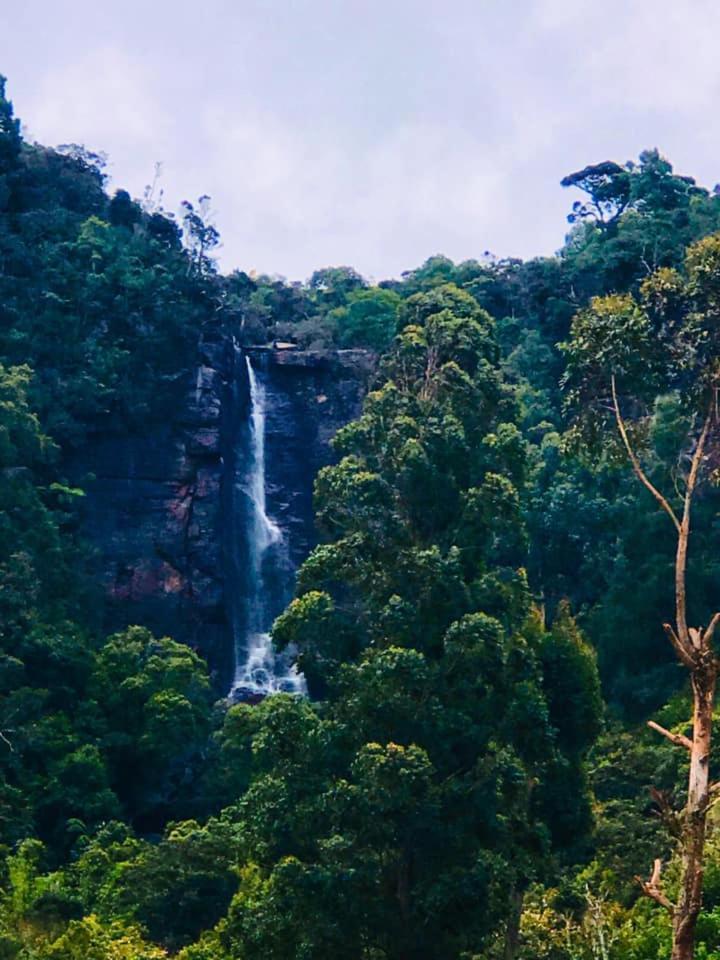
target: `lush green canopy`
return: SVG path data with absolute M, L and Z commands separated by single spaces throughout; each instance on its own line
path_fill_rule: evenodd
M 668 925 L 638 900 L 632 877 L 661 845 L 646 788 L 652 783 L 672 797 L 685 763 L 635 730 L 652 711 L 666 727 L 682 732 L 688 706 L 681 676 L 657 629 L 672 603 L 672 533 L 631 476 L 607 427 L 613 427 L 612 385 L 650 479 L 672 484 L 678 440 L 715 392 L 720 278 L 720 200 L 649 150 L 634 163 L 601 162 L 563 180 L 586 194 L 571 210 L 568 240 L 555 258 L 453 262 L 439 255 L 401 278 L 372 285 L 348 266 L 325 267 L 303 284 L 241 272 L 219 275 L 212 257 L 218 241 L 206 198 L 184 204 L 177 218 L 159 208 L 152 189 L 138 202 L 124 190 L 107 195 L 103 158 L 74 145 L 54 150 L 26 142 L 0 79 L 0 956 L 18 960 L 287 958 L 387 960 L 521 956 L 525 960 L 644 960 L 667 957 Z M 252 344 L 284 339 L 315 350 L 365 348 L 378 355 L 378 375 L 360 418 L 336 435 L 336 462 L 316 478 L 316 511 L 321 541 L 300 569 L 296 598 L 274 626 L 275 641 L 295 650 L 312 698 L 271 697 L 258 706 L 215 704 L 203 662 L 188 648 L 134 625 L 108 638 L 100 629 L 103 599 L 90 574 L 77 509 L 84 493 L 64 482 L 66 458 L 101 434 L 122 435 L 162 419 L 177 402 L 202 337 Z M 709 484 L 698 502 L 690 574 L 699 617 L 718 595 L 717 494 Z M 716 960 L 720 912 L 720 853 L 710 848 L 699 956 Z

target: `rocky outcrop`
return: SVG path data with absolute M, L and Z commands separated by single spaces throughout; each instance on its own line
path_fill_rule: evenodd
M 94 548 L 97 572 L 106 596 L 104 626 L 108 631 L 136 622 L 190 644 L 207 658 L 219 693 L 229 685 L 233 667 L 233 621 L 243 600 L 243 546 L 234 488 L 242 467 L 249 404 L 246 365 L 229 337 L 221 335 L 200 345 L 197 366 L 177 390 L 176 412 L 165 423 L 150 423 L 146 431 L 132 435 L 96 437 L 68 467 L 73 480 L 85 488 L 83 532 Z M 266 456 L 268 510 L 286 534 L 291 568 L 296 568 L 313 545 L 312 485 L 317 470 L 333 458 L 329 441 L 340 426 L 357 416 L 374 363 L 372 357 L 361 351 L 309 352 L 271 348 L 251 348 L 253 362 L 262 372 L 267 390 Z

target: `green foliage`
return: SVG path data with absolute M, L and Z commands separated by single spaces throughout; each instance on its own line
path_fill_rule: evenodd
M 168 641 L 156 641 L 138 627 L 98 648 L 90 633 L 69 620 L 88 601 L 76 576 L 82 571 L 76 546 L 66 530 L 78 492 L 54 482 L 44 486 L 42 479 L 52 473 L 55 448 L 44 435 L 28 401 L 30 374 L 28 368 L 0 368 L 0 707 L 1 833 L 4 844 L 35 833 L 62 850 L 81 831 L 119 814 L 123 802 L 131 816 L 143 805 L 157 806 L 157 786 L 166 782 L 169 770 L 195 751 L 206 738 L 209 707 L 209 687 L 201 662 L 188 649 Z
M 611 382 L 614 377 L 619 395 L 641 405 L 640 410 L 628 414 L 641 428 L 655 411 L 655 403 L 666 403 L 675 391 L 683 402 L 682 415 L 689 419 L 708 406 L 717 375 L 718 342 L 716 328 L 717 288 L 720 275 L 720 237 L 713 235 L 697 242 L 688 248 L 683 274 L 663 268 L 649 277 L 641 286 L 639 301 L 630 296 L 609 296 L 593 300 L 589 308 L 578 313 L 572 324 L 570 340 L 563 348 L 569 358 L 564 380 L 567 391 L 567 406 L 575 412 L 575 428 L 586 439 L 594 440 L 602 426 L 613 420 Z
M 102 733 L 100 742 L 109 762 L 113 786 L 132 818 L 152 818 L 170 802 L 182 787 L 208 736 L 211 699 L 209 683 L 204 665 L 191 649 L 168 638 L 156 639 L 145 628 L 131 627 L 122 633 L 112 636 L 98 652 L 87 686 L 94 722 Z
M 80 903 L 84 912 L 92 912 L 104 923 L 110 924 L 117 920 L 141 927 L 156 942 L 173 950 L 192 941 L 205 929 L 212 927 L 227 909 L 237 884 L 236 874 L 239 851 L 238 831 L 231 823 L 211 819 L 204 827 L 193 821 L 170 824 L 161 839 L 154 843 L 139 839 L 121 823 L 111 823 L 102 827 L 93 838 L 82 838 L 77 856 L 62 877 L 62 892 L 70 901 Z
M 3 827 L 6 842 L 33 830 L 60 847 L 70 843 L 78 831 L 89 830 L 122 812 L 149 825 L 163 815 L 171 801 L 182 811 L 181 796 L 209 732 L 210 692 L 204 664 L 186 647 L 166 639 L 158 641 L 142 628 L 133 628 L 114 637 L 96 651 L 87 637 L 66 627 L 64 632 L 35 629 L 19 650 L 0 704 L 7 732 L 2 757 L 6 809 Z
M 167 956 L 166 952 L 145 942 L 136 929 L 116 923 L 104 926 L 99 923 L 96 917 L 91 915 L 79 921 L 72 921 L 63 935 L 53 942 L 45 955 L 50 960 L 159 960 Z
M 61 512 L 53 510 L 53 496 L 43 489 L 38 482 L 55 451 L 55 447 L 41 429 L 39 421 L 28 400 L 31 372 L 27 366 L 6 369 L 0 363 L 0 636 L 5 654 L 14 657 L 27 628 L 41 616 L 38 604 L 48 615 L 51 609 L 57 617 L 65 611 L 70 577 L 68 566 L 70 555 L 61 541 L 59 525 Z
M 671 793 L 686 760 L 631 725 L 662 705 L 661 723 L 684 733 L 688 706 L 657 624 L 667 618 L 672 579 L 671 537 L 606 438 L 613 421 L 610 374 L 649 477 L 668 486 L 683 438 L 716 384 L 720 298 L 720 201 L 651 150 L 631 164 L 600 163 L 563 180 L 586 195 L 571 211 L 572 228 L 560 255 L 531 261 L 434 257 L 402 278 L 372 286 L 350 267 L 327 267 L 302 284 L 238 271 L 221 277 L 212 258 L 219 240 L 206 197 L 183 205 L 179 221 L 160 210 L 150 189 L 141 205 L 122 190 L 107 196 L 103 157 L 73 145 L 52 150 L 26 143 L 0 80 L 0 956 L 19 960 L 226 959 L 244 957 L 382 960 L 503 956 L 519 895 L 525 898 L 519 958 L 646 960 L 669 956 L 667 919 L 639 898 L 635 881 L 656 855 L 672 860 L 647 791 L 651 783 Z M 297 597 L 274 625 L 275 641 L 295 651 L 314 700 L 278 695 L 258 704 L 215 705 L 202 661 L 188 648 L 134 626 L 103 640 L 97 626 L 102 612 L 78 543 L 77 505 L 84 493 L 63 475 L 67 454 L 101 434 L 138 431 L 177 405 L 201 337 L 261 344 L 282 338 L 311 349 L 362 348 L 383 355 L 362 415 L 335 437 L 336 462 L 316 478 L 316 508 L 321 541 L 299 572 Z M 708 489 L 694 513 L 693 605 L 704 616 L 718 592 L 717 493 Z M 698 958 L 717 958 L 720 855 L 711 842 Z
M 580 633 L 570 613 L 569 604 L 561 603 L 551 630 L 543 639 L 540 656 L 547 685 L 551 720 L 558 730 L 559 742 L 564 752 L 571 754 L 582 753 L 592 745 L 600 732 L 599 721 L 602 715 L 602 699 L 598 679 L 594 653 Z
M 75 146 L 53 150 L 23 143 L 4 92 L 4 80 L 0 89 L 0 215 L 0 361 L 6 366 L 27 362 L 37 372 L 28 390 L 45 429 L 61 444 L 78 444 L 92 430 L 124 429 L 171 408 L 175 383 L 190 364 L 202 327 L 213 312 L 217 295 L 204 269 L 196 270 L 195 231 L 188 229 L 190 252 L 182 250 L 176 225 L 160 212 L 146 213 L 121 190 L 111 201 L 104 192 L 103 159 Z M 204 237 L 200 257 L 203 261 L 210 241 Z
M 242 802 L 253 864 L 230 911 L 222 936 L 228 951 L 251 952 L 262 945 L 270 956 L 291 957 L 299 942 L 307 956 L 366 955 L 368 948 L 388 957 L 428 955 L 454 957 L 466 949 L 478 950 L 508 909 L 507 890 L 547 871 L 565 841 L 549 843 L 559 809 L 552 787 L 556 764 L 574 770 L 595 735 L 600 707 L 594 663 L 566 615 L 548 639 L 542 629 L 522 631 L 530 607 L 522 565 L 525 547 L 518 489 L 525 477 L 525 446 L 513 420 L 515 405 L 499 374 L 491 320 L 470 295 L 449 284 L 409 299 L 401 316 L 410 321 L 383 362 L 382 382 L 367 398 L 362 418 L 339 432 L 334 444 L 343 459 L 319 474 L 316 491 L 318 521 L 328 540 L 313 552 L 300 572 L 298 597 L 274 626 L 275 641 L 294 648 L 311 687 L 325 696 L 320 710 L 279 698 L 257 720 L 273 731 L 269 739 L 261 726 L 251 742 L 256 773 Z M 566 752 L 550 723 L 552 670 L 542 671 L 543 646 L 549 663 L 576 657 L 579 676 L 563 674 L 579 705 L 576 738 Z M 576 834 L 587 826 L 586 790 L 574 792 L 575 806 L 586 813 L 575 820 Z
M 396 325 L 396 315 L 401 299 L 395 292 L 375 287 L 371 289 L 362 289 L 349 295 L 346 306 L 339 307 L 330 313 L 329 318 L 336 324 L 338 344 L 342 347 L 351 347 L 360 346 L 383 352 L 389 345 L 395 333 Z
M 697 186 L 692 178 L 675 174 L 672 165 L 655 150 L 646 150 L 640 155 L 638 163 L 627 163 L 622 167 L 613 163 L 598 164 L 565 178 L 563 185 L 578 187 L 586 193 L 589 202 L 576 204 L 571 215 L 577 222 L 568 240 L 563 255 L 583 303 L 592 296 L 635 288 L 651 272 L 661 267 L 671 267 L 680 265 L 686 247 L 695 240 L 720 228 L 720 204 L 717 195 Z
M 714 410 L 717 369 L 715 288 L 720 271 L 717 236 L 713 235 L 697 242 L 688 249 L 683 272 L 660 269 L 642 284 L 638 297 L 614 295 L 595 300 L 572 321 L 571 338 L 563 347 L 569 358 L 565 379 L 567 408 L 572 417 L 567 437 L 571 448 L 589 451 L 588 462 L 596 460 L 595 479 L 630 470 L 618 433 L 612 392 L 614 381 L 619 412 L 626 423 L 630 441 L 642 460 L 649 479 L 669 496 L 670 503 L 679 506 L 676 481 L 678 459 L 683 463 L 708 412 Z M 612 667 L 618 687 L 626 682 L 620 672 L 662 664 L 652 652 L 646 625 L 652 623 L 648 615 L 655 610 L 655 624 L 669 620 L 672 608 L 672 532 L 643 489 L 627 490 L 628 509 L 622 511 L 621 550 L 615 549 L 617 572 L 606 579 L 607 591 L 591 614 L 590 629 L 600 647 L 601 667 L 616 655 L 614 639 L 628 622 L 635 622 L 639 640 Z M 693 523 L 694 535 L 690 574 L 693 584 L 693 618 L 710 616 L 719 580 L 712 545 L 718 492 L 710 486 L 698 501 Z M 639 596 L 627 590 L 631 570 L 646 589 Z M 711 444 L 705 479 L 712 473 L 715 456 Z M 660 699 L 673 689 L 666 682 L 659 685 Z M 622 485 L 635 482 L 628 476 Z M 633 663 L 627 654 L 636 651 Z

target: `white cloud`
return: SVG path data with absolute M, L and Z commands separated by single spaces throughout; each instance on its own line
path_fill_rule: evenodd
M 504 213 L 503 160 L 498 153 L 483 149 L 481 141 L 441 123 L 411 123 L 389 131 L 377 141 L 361 149 L 353 144 L 303 138 L 301 130 L 293 129 L 270 116 L 259 116 L 241 104 L 233 111 L 216 107 L 207 112 L 207 173 L 221 187 L 216 199 L 225 236 L 225 259 L 271 271 L 278 247 L 292 247 L 300 275 L 306 275 L 317 266 L 340 262 L 360 262 L 361 268 L 376 276 L 398 271 L 435 251 L 441 235 L 461 252 L 463 235 L 468 226 L 476 238 Z
M 39 71 L 39 82 L 33 96 L 21 105 L 21 115 L 28 117 L 28 132 L 41 142 L 53 145 L 71 142 L 83 143 L 91 149 L 107 152 L 120 180 L 129 181 L 137 189 L 142 180 L 151 176 L 153 150 L 159 149 L 167 139 L 171 120 L 153 95 L 153 79 L 141 61 L 121 50 L 111 47 L 102 47 L 47 72 Z
M 502 4 L 457 0 L 442 9 L 430 0 L 382 6 L 384 16 L 358 23 L 360 4 L 351 1 L 342 9 L 326 0 L 309 0 L 301 9 L 258 3 L 239 5 L 210 0 L 205 33 L 198 37 L 192 18 L 178 15 L 171 0 L 160 0 L 148 10 L 140 35 L 121 0 L 107 0 L 101 9 L 86 0 L 62 11 L 44 0 L 5 0 L 27 18 L 26 30 L 1 54 L 18 110 L 37 139 L 52 143 L 78 141 L 110 153 L 115 182 L 139 194 L 152 175 L 155 160 L 163 161 L 167 206 L 210 192 L 224 240 L 222 264 L 302 276 L 328 263 L 349 263 L 376 277 L 400 272 L 439 250 L 460 259 L 491 249 L 501 255 L 549 253 L 562 242 L 569 199 L 557 185 L 564 174 L 591 161 L 633 158 L 643 147 L 659 145 L 683 171 L 711 184 L 720 178 L 720 123 L 715 112 L 720 76 L 715 50 L 720 10 L 715 0 L 605 0 L 515 0 Z M 48 31 L 64 31 L 34 59 L 34 25 L 43 12 Z M 23 78 L 21 100 L 12 89 L 14 70 Z M 116 13 L 111 45 L 106 38 L 113 8 Z M 332 31 L 321 30 L 331 13 Z
M 531 29 L 538 37 L 543 33 L 550 34 L 551 48 L 562 52 L 567 62 L 574 64 L 583 81 L 579 94 L 587 104 L 665 112 L 673 110 L 697 113 L 716 102 L 720 79 L 717 52 L 717 37 L 720 30 L 720 7 L 715 0 L 606 0 L 601 4 L 588 0 L 537 0 Z

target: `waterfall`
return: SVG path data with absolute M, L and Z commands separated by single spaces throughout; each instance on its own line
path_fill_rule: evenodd
M 203 366 L 201 363 L 198 367 L 196 377 L 194 399 L 196 407 L 200 405 L 203 387 Z
M 272 587 L 274 568 L 288 559 L 282 530 L 267 513 L 265 463 L 265 441 L 266 395 L 264 386 L 253 367 L 250 357 L 246 355 L 245 360 L 250 392 L 250 416 L 247 467 L 239 492 L 244 495 L 247 506 L 247 588 L 242 629 L 235 629 L 235 673 L 230 695 L 238 699 L 248 695 L 255 697 L 277 692 L 304 693 L 304 680 L 287 658 L 276 653 L 271 642 L 270 631 L 274 618 L 281 610 L 287 598 L 278 598 Z

